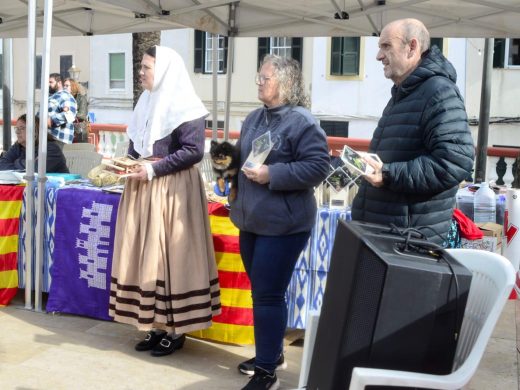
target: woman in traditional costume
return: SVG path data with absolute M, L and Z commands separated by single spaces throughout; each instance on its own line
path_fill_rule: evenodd
M 130 140 L 129 155 L 142 161 L 128 178 L 120 203 L 117 222 L 112 270 L 110 304 L 109 313 L 115 321 L 133 325 L 147 333 L 145 339 L 134 346 L 137 351 L 150 351 L 153 356 L 167 355 L 182 347 L 185 340 L 184 333 L 211 327 L 213 316 L 220 314 L 220 292 L 203 182 L 196 164 L 203 158 L 205 139 L 205 117 L 209 114 L 194 90 L 181 57 L 174 50 L 156 45 L 145 52 L 141 63 L 140 80 L 144 89 L 134 110 L 127 132 Z

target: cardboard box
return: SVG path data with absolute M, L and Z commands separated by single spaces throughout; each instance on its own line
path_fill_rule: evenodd
M 501 248 L 497 248 L 497 239 L 494 237 L 483 237 L 482 239 L 470 240 L 463 238 L 461 240 L 461 247 L 468 249 L 475 249 L 484 250 L 501 254 Z
M 466 248 L 486 250 L 492 252 L 500 254 L 502 253 L 502 242 L 503 226 L 499 224 L 488 222 L 483 223 L 478 223 L 476 224 L 485 236 L 482 239 L 474 240 L 461 239 L 462 248 Z
M 503 230 L 503 225 L 495 223 L 487 222 L 485 223 L 478 223 L 476 224 L 483 233 L 485 238 L 486 237 L 491 237 L 496 238 L 497 242 L 497 249 L 501 249 L 502 247 L 502 237 L 504 229 Z

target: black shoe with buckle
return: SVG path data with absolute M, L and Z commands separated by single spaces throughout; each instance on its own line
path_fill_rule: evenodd
M 184 334 L 174 340 L 170 335 L 165 335 L 162 339 L 151 351 L 151 355 L 156 357 L 165 356 L 170 354 L 177 350 L 181 349 L 183 346 L 186 338 Z
M 277 377 L 275 372 L 271 373 L 259 367 L 256 367 L 253 375 L 248 383 L 242 390 L 276 390 L 280 388 L 280 383 Z
M 135 345 L 135 350 L 138 351 L 145 351 L 152 350 L 161 340 L 166 334 L 166 332 L 162 331 L 157 332 L 157 331 L 152 330 L 147 333 L 147 334 L 144 340 Z
M 252 358 L 243 362 L 238 365 L 238 369 L 242 374 L 247 375 L 254 375 L 255 371 L 255 357 Z M 287 362 L 285 362 L 283 352 L 276 363 L 277 365 L 276 369 L 282 369 L 282 370 L 287 368 Z

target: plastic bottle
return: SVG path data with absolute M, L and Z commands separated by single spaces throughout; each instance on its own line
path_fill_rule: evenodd
M 476 192 L 474 196 L 474 223 L 485 222 L 491 222 L 496 223 L 496 200 L 494 191 L 490 188 L 488 182 L 482 182 L 479 189 Z

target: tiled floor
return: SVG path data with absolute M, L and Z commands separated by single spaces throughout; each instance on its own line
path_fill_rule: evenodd
M 133 346 L 142 337 L 141 333 L 128 326 L 69 315 L 53 315 L 24 310 L 21 298 L 17 298 L 10 307 L 0 308 L 0 390 L 73 390 L 77 389 L 114 390 L 182 389 L 187 390 L 220 389 L 240 389 L 247 381 L 247 377 L 238 374 L 236 367 L 239 362 L 254 355 L 254 347 L 233 346 L 188 339 L 183 349 L 167 357 L 155 358 L 144 352 L 135 352 Z M 483 390 L 518 390 L 518 361 L 516 323 L 519 307 L 517 301 L 509 301 L 487 349 L 485 356 L 476 375 L 466 389 Z M 297 388 L 302 347 L 293 345 L 285 347 L 289 368 L 278 373 L 284 390 Z

